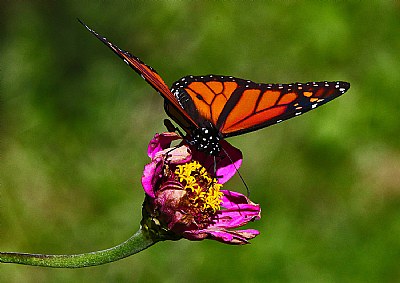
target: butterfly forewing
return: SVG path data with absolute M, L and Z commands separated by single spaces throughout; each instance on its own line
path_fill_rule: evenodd
M 206 120 L 210 121 L 224 137 L 232 136 L 256 130 L 302 114 L 319 106 L 339 96 L 348 90 L 350 86 L 347 82 L 316 82 L 285 84 L 261 84 L 233 77 L 211 75 L 207 76 L 188 76 L 176 82 L 173 86 L 174 93 L 180 95 L 176 97 L 182 107 L 195 121 Z
M 170 103 L 179 113 L 181 115 L 185 117 L 191 124 L 195 123 L 190 116 L 183 112 L 181 107 L 177 100 L 163 80 L 157 72 L 151 67 L 147 65 L 143 62 L 137 57 L 133 55 L 128 52 L 121 49 L 117 46 L 109 41 L 104 37 L 100 35 L 78 19 L 81 24 L 101 41 L 106 45 L 116 54 L 127 64 L 133 69 L 144 79 L 157 91 L 162 95 L 164 99 Z

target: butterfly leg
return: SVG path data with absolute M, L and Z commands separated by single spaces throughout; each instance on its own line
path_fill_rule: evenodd
M 216 173 L 217 169 L 217 166 L 216 157 L 214 154 L 213 158 L 214 156 L 213 161 L 214 161 L 213 164 L 214 162 L 213 167 L 214 176 L 216 176 L 217 180 L 219 176 L 217 176 L 217 171 Z
M 184 135 L 180 130 L 178 127 L 174 126 L 172 122 L 168 119 L 164 119 L 164 125 L 170 133 L 171 132 L 176 132 L 182 137 L 184 137 Z

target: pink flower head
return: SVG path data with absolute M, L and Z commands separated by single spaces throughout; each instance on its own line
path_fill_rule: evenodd
M 143 215 L 142 226 L 150 231 L 159 239 L 178 239 L 183 237 L 192 240 L 202 240 L 208 238 L 231 244 L 245 244 L 260 233 L 256 230 L 251 229 L 243 230 L 232 230 L 246 224 L 251 221 L 260 219 L 260 206 L 253 203 L 245 196 L 239 193 L 221 189 L 223 184 L 233 176 L 241 164 L 242 158 L 241 152 L 225 141 L 222 142 L 223 151 L 226 156 L 216 158 L 200 152 L 184 142 L 180 136 L 175 133 L 156 134 L 149 144 L 148 151 L 151 162 L 145 166 L 142 178 L 142 184 L 146 193 L 146 197 L 143 207 Z M 181 144 L 175 147 L 171 147 L 171 141 L 180 140 Z M 216 174 L 217 178 L 211 177 Z

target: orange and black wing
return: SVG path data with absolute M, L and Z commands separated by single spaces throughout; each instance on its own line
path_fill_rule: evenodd
M 302 114 L 328 102 L 346 92 L 351 85 L 346 82 L 316 82 L 285 84 L 262 84 L 233 77 L 212 75 L 206 76 L 187 76 L 174 83 L 171 90 L 184 110 L 199 126 L 206 121 L 211 122 L 223 137 L 233 136 L 253 131 Z
M 100 35 L 78 19 L 79 22 L 89 31 L 112 50 L 116 54 L 127 64 L 133 69 L 162 96 L 168 103 L 172 105 L 175 111 L 180 115 L 186 119 L 188 124 L 194 124 L 192 118 L 183 111 L 179 103 L 175 97 L 171 92 L 168 87 L 158 73 L 151 67 L 147 65 L 143 62 L 137 57 L 133 55 L 128 52 L 121 49 L 117 46 L 109 41 L 104 37 Z

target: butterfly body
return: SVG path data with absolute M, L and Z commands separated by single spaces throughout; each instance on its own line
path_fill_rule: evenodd
M 218 155 L 221 150 L 220 141 L 222 138 L 219 133 L 214 126 L 210 123 L 206 123 L 207 125 L 202 127 L 194 128 L 191 134 L 191 139 L 188 141 L 192 144 L 196 146 L 197 150 L 202 151 L 200 152 L 205 152 L 211 155 Z
M 287 119 L 298 116 L 330 101 L 346 92 L 351 84 L 342 81 L 328 82 L 317 82 L 282 84 L 271 84 L 259 83 L 230 76 L 211 75 L 203 76 L 186 76 L 175 82 L 170 89 L 156 71 L 151 67 L 142 62 L 139 58 L 119 48 L 81 22 L 87 29 L 111 49 L 150 84 L 164 99 L 164 107 L 167 114 L 186 131 L 190 143 L 196 146 L 198 150 L 215 156 L 219 155 L 221 148 L 220 141 L 225 138 L 254 131 L 280 122 Z

